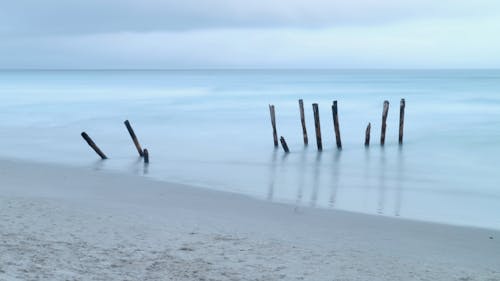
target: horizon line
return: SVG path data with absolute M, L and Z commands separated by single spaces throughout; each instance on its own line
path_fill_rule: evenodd
M 229 67 L 220 67 L 222 68 L 215 67 L 205 68 L 201 67 L 199 68 L 0 68 L 0 71 L 413 71 L 417 70 L 424 71 L 454 71 L 477 70 L 487 71 L 500 70 L 500 68 L 446 68 L 372 68 L 256 68 L 250 67 L 246 68 L 238 67 L 233 68 Z

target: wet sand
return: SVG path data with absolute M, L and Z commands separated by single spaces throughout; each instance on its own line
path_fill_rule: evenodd
M 239 195 L 150 180 L 144 177 L 101 172 L 84 169 L 7 160 L 2 160 L 0 166 L 0 280 L 306 280 L 500 280 L 500 233 L 494 230 L 453 226 L 331 210 L 327 210 L 267 202 Z

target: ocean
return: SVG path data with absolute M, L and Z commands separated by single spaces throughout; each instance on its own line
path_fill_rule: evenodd
M 303 206 L 310 206 L 443 223 L 500 229 L 500 71 L 494 70 L 185 70 L 143 71 L 5 71 L 0 71 L 0 157 L 68 165 L 103 171 L 137 174 L 159 180 L 243 194 L 266 200 Z M 268 104 L 275 104 L 278 135 L 284 136 L 290 148 L 289 155 L 274 147 Z M 124 125 L 124 120 L 130 120 L 142 146 L 150 151 L 150 165 L 145 165 L 139 157 Z M 318 102 L 324 150 L 319 153 L 316 148 L 312 104 Z M 333 99 L 338 101 L 342 150 L 336 149 L 331 107 Z M 399 105 L 401 97 L 406 99 L 404 145 L 398 145 Z M 103 161 L 92 151 L 80 136 L 81 131 L 87 132 L 110 159 Z M 385 146 L 380 145 L 382 111 L 384 99 L 390 102 Z M 304 100 L 309 146 L 303 144 L 298 99 Z M 371 146 L 364 147 L 365 127 L 371 122 Z

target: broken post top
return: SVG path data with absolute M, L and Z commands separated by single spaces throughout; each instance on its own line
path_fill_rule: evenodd
M 302 128 L 304 145 L 308 146 L 308 137 L 306 125 L 305 121 L 304 104 L 302 99 L 299 99 L 299 106 L 300 116 Z
M 398 141 L 400 145 L 403 144 L 404 125 L 404 120 L 405 104 L 405 100 L 403 97 L 400 102 L 400 112 L 399 131 L 399 136 Z
M 389 108 L 389 101 L 385 100 L 383 106 L 383 116 L 382 116 L 384 121 L 383 122 L 385 122 L 385 120 L 386 120 Z
M 270 104 L 269 107 L 271 118 L 271 120 L 274 126 L 275 123 L 275 106 Z
M 280 141 L 284 151 L 286 152 L 284 153 L 289 153 L 289 148 L 283 136 L 281 136 L 280 139 Z
M 96 153 L 97 154 L 101 157 L 102 160 L 107 159 L 107 157 L 99 148 L 94 142 L 88 135 L 86 132 L 82 132 L 81 135 L 87 143 Z
M 383 146 L 385 143 L 386 125 L 387 118 L 389 107 L 389 101 L 385 100 L 384 102 L 383 109 L 382 120 L 381 131 L 380 144 Z
M 338 115 L 338 111 L 337 102 L 338 101 L 334 100 L 332 105 L 332 109 L 334 125 L 335 136 L 336 140 L 336 144 L 338 149 L 341 149 L 342 147 L 339 124 Z
M 143 157 L 144 155 L 143 150 L 133 129 L 128 120 L 125 120 L 124 123 L 132 139 L 135 146 L 140 157 Z
M 370 135 L 371 127 L 371 123 L 368 123 L 367 128 L 366 126 L 365 137 L 365 146 L 369 146 L 370 144 Z
M 143 151 L 144 159 L 144 163 L 147 164 L 149 163 L 149 154 L 148 149 L 144 149 Z
M 299 99 L 298 103 L 299 101 L 300 116 L 303 121 L 305 119 L 304 108 L 304 104 L 302 99 Z
M 316 124 L 320 123 L 319 122 L 319 108 L 317 103 L 313 103 L 312 105 L 313 109 L 313 112 Z
M 274 146 L 277 147 L 278 147 L 278 141 L 276 125 L 275 110 L 275 109 L 274 105 L 269 104 L 270 115 L 271 119 L 271 123 L 273 131 L 273 136 Z
M 316 135 L 317 147 L 320 152 L 323 149 L 321 137 L 320 121 L 318 105 L 317 103 L 313 103 L 312 105 L 313 109 L 315 125 Z

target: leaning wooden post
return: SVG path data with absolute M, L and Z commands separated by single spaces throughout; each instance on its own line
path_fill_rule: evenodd
M 400 102 L 400 114 L 399 131 L 399 144 L 403 144 L 403 140 L 404 122 L 405 104 L 405 100 L 403 97 Z
M 305 116 L 304 109 L 303 100 L 301 99 L 299 99 L 299 103 L 300 113 L 301 122 L 302 126 L 303 134 L 304 145 L 308 146 L 308 138 L 306 126 L 305 120 Z
M 365 134 L 365 145 L 367 148 L 370 144 L 370 135 L 371 127 L 371 123 L 369 123 L 366 129 Z
M 280 139 L 280 141 L 284 151 L 286 152 L 284 153 L 289 153 L 289 148 L 283 136 L 281 136 Z
M 88 135 L 86 132 L 82 132 L 81 135 L 92 149 L 104 160 L 105 159 L 107 159 L 107 156 L 102 152 Z
M 320 151 L 323 149 L 321 135 L 320 122 L 318 105 L 317 103 L 313 103 L 312 105 L 313 109 L 315 124 L 316 137 L 317 145 L 318 150 Z
M 277 147 L 278 147 L 278 139 L 276 126 L 275 109 L 274 105 L 269 105 L 271 120 L 273 132 L 274 146 Z
M 133 141 L 138 152 L 140 157 L 143 157 L 144 155 L 143 151 L 137 138 L 134 131 L 131 126 L 129 121 L 127 119 L 124 123 Z
M 336 144 L 338 149 L 340 149 L 342 148 L 340 132 L 339 126 L 338 113 L 337 100 L 333 101 L 332 109 L 334 125 L 334 129 L 336 138 Z
M 384 103 L 382 119 L 381 136 L 380 142 L 382 146 L 383 144 L 384 146 L 385 142 L 386 126 L 387 116 L 389 108 L 389 102 L 386 100 Z
M 149 154 L 148 149 L 144 149 L 143 152 L 144 159 L 144 163 L 147 164 L 149 163 Z

